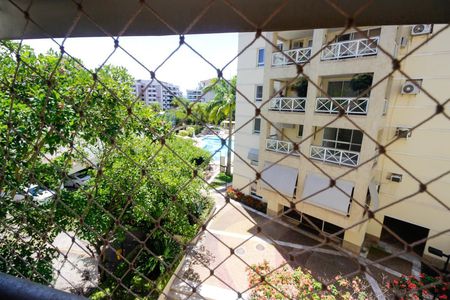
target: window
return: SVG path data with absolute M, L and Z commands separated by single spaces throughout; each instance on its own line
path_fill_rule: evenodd
M 361 150 L 361 146 L 363 137 L 363 133 L 358 130 L 345 129 L 335 128 L 325 128 L 324 131 L 322 143 L 322 146 L 325 147 L 343 150 L 347 150 L 359 152 Z
M 371 38 L 379 36 L 381 32 L 381 28 L 374 28 L 376 29 L 372 29 L 359 32 L 353 32 L 341 35 L 336 37 L 336 41 L 339 42 L 352 40 L 365 39 L 368 37 L 372 37 Z
M 303 40 L 296 40 L 292 41 L 292 47 L 290 48 L 295 49 L 303 48 Z
M 257 65 L 258 67 L 263 66 L 264 66 L 264 48 L 260 48 L 259 50 L 258 48 L 257 61 Z
M 303 125 L 298 125 L 298 136 L 301 137 L 303 136 Z
M 257 85 L 256 87 L 255 100 L 258 101 L 262 101 L 263 95 L 263 86 L 261 85 Z
M 283 51 L 283 43 L 278 43 L 277 46 L 277 48 L 281 51 Z
M 250 164 L 254 166 L 258 166 L 259 162 L 260 161 L 254 160 L 250 160 Z
M 346 80 L 348 81 L 332 81 L 328 82 L 328 85 L 327 92 L 330 97 L 354 97 L 358 96 L 358 91 L 354 91 L 351 86 L 350 81 Z
M 255 118 L 254 120 L 253 129 L 253 133 L 260 133 L 261 121 L 261 119 L 259 118 Z
M 312 47 L 312 44 L 313 40 L 308 40 L 308 47 Z

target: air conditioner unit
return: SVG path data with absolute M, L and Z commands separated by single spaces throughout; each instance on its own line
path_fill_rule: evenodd
M 401 182 L 402 180 L 402 174 L 392 173 L 391 174 L 389 178 L 390 181 L 397 182 Z
M 417 83 L 412 81 L 406 81 L 403 85 L 401 91 L 402 94 L 408 94 L 412 95 L 417 94 L 420 92 L 420 89 Z
M 396 136 L 400 137 L 401 138 L 410 138 L 411 136 L 411 130 L 408 128 L 404 128 L 400 127 L 398 128 L 397 128 L 396 132 Z
M 430 34 L 432 31 L 432 24 L 416 24 L 418 25 L 413 25 L 411 29 L 411 35 L 421 35 Z

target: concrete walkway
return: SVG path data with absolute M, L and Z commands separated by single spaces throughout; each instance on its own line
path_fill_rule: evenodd
M 362 261 L 330 247 L 315 247 L 319 242 L 310 236 L 300 233 L 295 227 L 271 220 L 263 214 L 247 208 L 232 200 L 227 206 L 222 196 L 217 193 L 213 193 L 216 200 L 216 214 L 209 224 L 196 245 L 186 256 L 186 260 L 177 274 L 180 279 L 174 279 L 168 299 L 240 299 L 247 299 L 250 293 L 248 289 L 248 267 L 253 264 L 258 264 L 266 260 L 273 268 L 285 265 L 291 268 L 302 267 L 310 270 L 317 279 L 324 281 L 333 280 L 336 275 L 345 274 L 357 271 Z M 372 298 L 384 299 L 380 287 L 375 279 L 360 275 L 372 289 Z M 191 288 L 195 286 L 195 293 Z

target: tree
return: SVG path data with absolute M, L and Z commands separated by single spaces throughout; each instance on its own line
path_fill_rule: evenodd
M 32 184 L 37 184 L 56 193 L 54 203 L 59 202 L 64 193 L 60 188 L 76 155 L 73 149 L 79 139 L 90 145 L 108 144 L 118 138 L 133 134 L 147 133 L 144 127 L 134 120 L 126 121 L 133 99 L 131 89 L 132 79 L 123 68 L 107 66 L 93 75 L 80 66 L 80 61 L 52 51 L 44 55 L 36 55 L 30 47 L 7 41 L 1 41 L 0 50 L 0 208 L 3 218 L 0 223 L 0 255 L 3 259 L 0 263 L 0 271 L 29 278 L 47 285 L 53 277 L 52 260 L 58 254 L 55 248 L 50 245 L 56 235 L 65 229 L 64 215 L 58 213 L 56 205 L 38 205 L 27 198 L 19 203 L 13 200 L 16 194 L 21 193 Z M 151 114 L 144 109 L 138 111 L 142 118 L 151 118 Z M 127 104 L 119 103 L 117 99 L 122 99 Z M 53 218 L 57 215 L 62 218 Z
M 209 115 L 207 109 L 207 103 L 197 102 L 191 102 L 184 98 L 175 98 L 172 102 L 173 108 L 167 112 L 172 118 L 175 122 L 174 126 L 193 125 L 197 125 L 202 126 L 209 121 Z M 190 113 L 187 112 L 190 111 Z
M 237 79 L 235 75 L 229 83 L 223 79 L 217 79 L 212 82 L 209 86 L 205 88 L 206 91 L 213 90 L 215 94 L 214 98 L 208 103 L 209 116 L 211 121 L 217 124 L 226 119 L 228 119 L 228 144 L 226 174 L 231 176 L 231 150 L 232 124 L 234 114 L 236 106 L 236 81 Z
M 101 271 L 109 271 L 124 279 L 120 286 L 106 274 L 102 276 L 101 285 L 122 295 L 125 287 L 147 295 L 151 287 L 145 277 L 159 280 L 179 256 L 181 244 L 195 234 L 198 226 L 196 222 L 207 210 L 209 203 L 201 193 L 204 184 L 193 174 L 201 174 L 208 161 L 208 153 L 194 146 L 192 142 L 175 138 L 169 134 L 170 124 L 157 112 L 136 100 L 131 87 L 134 81 L 125 69 L 107 65 L 97 71 L 86 71 L 79 60 L 52 51 L 37 56 L 31 48 L 8 41 L 0 41 L 0 217 L 0 271 L 48 284 L 53 280 L 52 262 L 59 252 L 50 244 L 60 232 L 70 230 L 91 243 L 100 261 Z M 95 149 L 98 162 L 86 187 L 73 191 L 61 188 L 74 162 L 85 162 L 90 148 Z M 124 257 L 134 258 L 135 266 L 132 272 L 122 258 L 116 265 L 103 265 L 105 251 L 110 247 L 119 248 L 134 234 L 146 237 L 145 247 L 152 250 L 156 257 L 138 247 L 133 251 L 123 252 Z M 28 198 L 18 203 L 13 197 L 31 184 L 37 184 L 53 191 L 56 197 L 47 204 L 39 205 Z
M 73 218 L 84 215 L 84 224 L 75 228 L 79 233 L 81 238 L 88 241 L 94 246 L 99 259 L 102 287 L 116 289 L 119 285 L 106 271 L 112 272 L 115 276 L 123 277 L 122 284 L 133 289 L 140 282 L 142 283 L 136 293 L 148 294 L 154 287 L 150 285 L 147 279 L 158 281 L 180 256 L 182 245 L 194 237 L 200 225 L 200 217 L 210 206 L 209 200 L 201 194 L 205 187 L 203 181 L 192 175 L 194 170 L 201 172 L 208 163 L 209 153 L 194 146 L 192 141 L 174 137 L 166 141 L 168 147 L 163 147 L 149 138 L 138 136 L 117 142 L 116 146 L 121 150 L 110 150 L 102 159 L 101 171 L 94 171 L 92 175 L 94 180 L 89 181 L 88 185 L 63 200 L 73 213 Z M 123 257 L 113 262 L 107 258 L 107 250 L 112 251 L 119 251 Z M 114 297 L 121 298 L 126 297 L 122 288 L 115 292 Z M 129 271 L 131 261 L 135 261 L 136 269 Z M 183 157 L 184 164 L 178 156 Z M 171 149 L 177 150 L 175 155 Z M 180 240 L 174 240 L 176 235 Z

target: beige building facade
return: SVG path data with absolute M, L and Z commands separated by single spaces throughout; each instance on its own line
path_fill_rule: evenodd
M 439 104 L 449 99 L 450 67 L 450 29 L 436 34 L 445 26 L 420 24 L 408 26 L 385 26 L 361 28 L 362 32 L 348 31 L 341 35 L 343 29 L 322 29 L 264 33 L 271 44 L 260 38 L 238 58 L 237 88 L 242 94 L 237 94 L 236 128 L 243 128 L 236 132 L 233 187 L 263 199 L 267 204 L 267 215 L 281 215 L 313 234 L 317 234 L 321 231 L 334 235 L 344 247 L 354 252 L 359 252 L 364 242 L 371 241 L 402 247 L 398 239 L 414 244 L 416 254 L 428 256 L 428 246 L 450 253 L 450 175 L 445 173 L 450 170 L 450 121 L 443 113 L 435 114 Z M 239 50 L 253 41 L 254 34 L 239 34 Z M 301 75 L 293 62 L 302 63 L 308 60 Z M 392 69 L 394 65 L 390 55 L 400 61 L 400 71 Z M 261 108 L 261 115 L 249 122 L 255 115 L 256 108 Z M 337 102 L 343 110 L 340 118 Z M 381 150 L 385 149 L 386 155 L 378 155 Z M 422 42 L 427 44 L 414 51 Z M 256 178 L 256 172 L 261 173 L 261 178 Z M 428 183 L 425 188 L 418 183 Z M 448 114 L 447 104 L 443 109 Z

